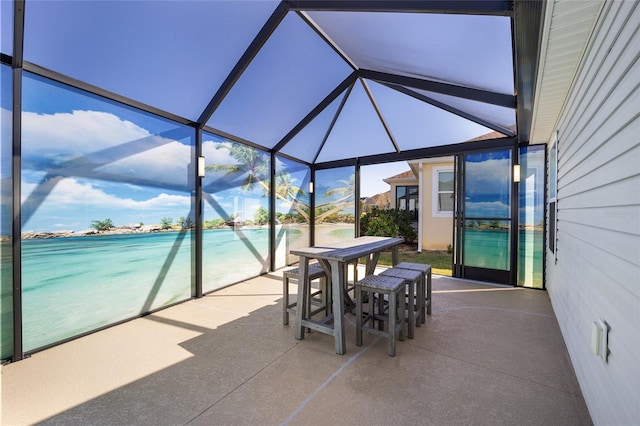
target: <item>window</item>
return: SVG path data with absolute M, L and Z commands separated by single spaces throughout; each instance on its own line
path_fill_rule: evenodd
M 411 186 L 396 186 L 396 209 L 400 210 L 404 210 L 411 213 L 411 221 L 417 221 L 418 215 L 418 186 L 415 185 Z
M 434 167 L 433 170 L 432 213 L 433 217 L 453 217 L 454 185 L 454 173 L 452 167 Z
M 558 170 L 558 145 L 559 141 L 557 131 L 556 133 L 556 137 L 549 148 L 549 178 L 548 211 L 549 215 L 548 230 L 548 246 L 550 251 L 556 254 L 557 223 L 557 192 Z M 557 262 L 557 257 L 555 257 L 555 261 Z

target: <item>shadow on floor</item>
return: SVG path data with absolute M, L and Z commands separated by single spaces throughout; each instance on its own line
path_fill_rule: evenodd
M 129 425 L 294 424 L 487 424 L 547 424 L 580 425 L 591 423 L 546 292 L 493 286 L 435 276 L 433 282 L 433 313 L 422 327 L 416 329 L 415 339 L 397 343 L 397 357 L 387 357 L 385 340 L 365 334 L 363 347 L 354 345 L 354 316 L 347 316 L 347 355 L 335 355 L 331 336 L 310 332 L 302 342 L 294 339 L 294 327 L 281 325 L 281 283 L 277 276 L 263 276 L 194 300 L 34 355 L 29 359 L 3 368 L 3 424 L 125 424 Z

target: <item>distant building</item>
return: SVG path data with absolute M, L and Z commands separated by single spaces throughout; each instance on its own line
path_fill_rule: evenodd
M 448 246 L 452 245 L 453 225 L 453 157 L 448 157 L 414 160 L 407 163 L 411 170 L 383 179 L 390 185 L 390 207 L 408 211 L 413 215 L 418 233 L 418 252 L 423 249 L 432 250 L 446 250 Z
M 361 197 L 362 205 L 362 211 L 367 212 L 371 210 L 371 208 L 376 207 L 382 209 L 386 209 L 390 208 L 390 191 L 378 194 L 368 197 Z

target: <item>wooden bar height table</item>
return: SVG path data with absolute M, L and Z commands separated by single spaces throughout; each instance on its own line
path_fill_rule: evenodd
M 341 355 L 345 354 L 345 332 L 344 319 L 345 307 L 344 303 L 345 273 L 347 264 L 359 258 L 366 257 L 366 275 L 373 274 L 381 251 L 392 249 L 392 261 L 393 265 L 397 264 L 397 246 L 403 242 L 403 238 L 379 237 L 366 236 L 330 244 L 325 246 L 316 246 L 290 250 L 291 254 L 299 256 L 299 273 L 297 303 L 298 308 L 307 305 L 308 267 L 310 259 L 317 259 L 325 270 L 330 280 L 332 288 L 332 314 L 317 322 L 304 316 L 305 310 L 300 308 L 296 309 L 295 334 L 296 339 L 300 340 L 304 338 L 304 329 L 308 328 L 334 336 L 336 353 Z M 329 323 L 333 320 L 333 324 Z

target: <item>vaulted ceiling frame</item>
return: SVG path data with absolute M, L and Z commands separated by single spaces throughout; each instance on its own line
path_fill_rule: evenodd
M 427 158 L 439 157 L 472 152 L 476 152 L 506 148 L 512 148 L 518 143 L 515 137 L 500 138 L 463 142 L 455 144 L 445 145 L 407 150 L 397 153 L 393 152 L 380 154 L 376 154 L 330 161 L 314 164 L 315 170 L 320 170 L 351 166 L 358 164 L 362 166 L 380 164 L 392 162 L 413 160 Z
M 220 105 L 244 72 L 288 13 L 290 7 L 285 3 L 281 2 L 261 29 L 251 43 L 217 91 L 198 119 L 197 122 L 202 126 L 207 123 L 215 111 Z
M 260 150 L 266 151 L 268 152 L 272 150 L 264 146 L 240 137 L 218 129 L 204 125 L 202 130 L 224 138 L 232 142 L 240 143 Z
M 511 137 L 515 136 L 517 134 L 512 130 L 476 116 L 444 103 L 405 87 L 390 83 L 381 83 L 392 89 L 434 106 L 486 127 Z
M 424 79 L 399 75 L 364 69 L 359 69 L 359 75 L 360 77 L 384 83 L 384 82 L 396 84 L 429 91 L 458 97 L 462 98 L 500 106 L 510 108 L 516 108 L 516 97 L 512 95 L 508 95 L 484 90 Z
M 400 152 L 400 149 L 390 129 L 388 124 L 385 119 L 384 116 L 379 108 L 375 99 L 369 87 L 364 79 L 360 78 L 360 81 L 373 107 L 393 146 L 396 152 Z
M 341 94 L 356 81 L 357 77 L 356 72 L 353 72 L 346 78 L 310 112 L 286 135 L 274 146 L 273 150 L 277 152 L 282 150 L 282 148 L 316 117 Z
M 74 78 L 29 62 L 24 61 L 23 66 L 23 70 L 28 72 L 63 84 L 104 98 L 131 107 L 168 119 L 187 126 L 195 127 L 196 123 L 186 118 L 135 100 Z
M 335 42 L 306 12 L 302 11 L 297 11 L 298 15 L 336 52 L 353 70 L 357 70 L 358 66 Z
M 292 10 L 323 11 L 399 12 L 414 13 L 480 14 L 485 15 L 507 16 L 513 13 L 513 0 L 458 0 L 454 1 L 440 0 L 336 0 L 285 0 Z
M 315 164 L 319 155 L 322 150 L 332 131 L 352 91 L 355 84 L 355 80 L 348 88 L 326 132 L 321 143 L 316 152 L 312 161 L 313 164 Z
M 541 50 L 542 24 L 546 7 L 546 0 L 518 0 L 514 5 L 514 13 L 512 21 L 512 28 L 513 38 L 515 87 L 518 95 L 517 104 L 518 142 L 528 144 L 533 120 L 533 109 L 537 72 L 538 58 Z

